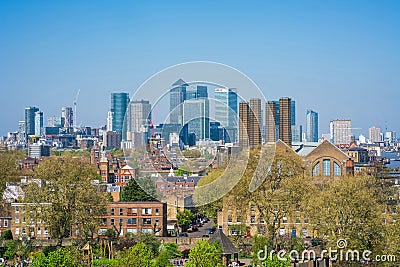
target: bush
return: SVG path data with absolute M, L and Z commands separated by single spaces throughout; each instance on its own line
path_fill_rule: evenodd
M 6 231 L 2 232 L 1 237 L 3 240 L 11 240 L 13 239 L 12 232 L 12 231 L 8 229 L 9 230 L 4 230 Z

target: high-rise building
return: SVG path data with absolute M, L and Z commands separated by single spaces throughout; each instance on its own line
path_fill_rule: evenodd
M 374 126 L 369 128 L 369 140 L 374 143 L 376 142 L 380 142 L 381 140 L 381 129 L 377 127 Z
M 112 117 L 112 131 L 115 131 L 121 133 L 122 139 L 125 140 L 126 133 L 126 129 L 123 129 L 124 124 L 125 120 L 125 115 L 128 107 L 129 101 L 129 93 L 125 93 L 121 92 L 123 93 L 112 93 L 111 96 L 111 111 L 113 116 Z
M 107 114 L 106 131 L 112 131 L 112 124 L 113 126 L 112 122 L 113 112 L 110 111 L 109 110 Z
M 186 87 L 190 85 L 185 83 L 182 79 L 180 79 L 173 84 L 172 83 L 172 87 L 170 90 L 170 112 L 169 116 L 170 124 L 178 124 L 182 125 L 183 123 L 183 103 L 186 99 Z
M 72 107 L 62 107 L 61 112 L 61 117 L 62 123 L 63 121 L 62 127 L 68 128 L 72 128 L 74 124 L 73 117 L 73 111 Z
M 279 117 L 279 139 L 283 141 L 285 143 L 290 146 L 292 145 L 292 140 L 291 125 L 292 127 L 291 118 L 292 120 L 291 111 L 291 99 L 288 97 L 282 97 L 284 98 L 280 98 L 279 103 L 280 103 L 279 108 L 280 112 Z
M 29 107 L 25 108 L 25 132 L 27 137 L 30 135 L 34 135 L 35 133 L 35 113 L 40 110 L 36 107 Z
M 239 144 L 244 147 L 247 147 L 249 144 L 249 136 L 250 128 L 249 130 L 250 125 L 249 120 L 249 106 L 248 102 L 239 102 Z
M 277 110 L 276 105 L 277 107 L 277 101 L 269 101 L 266 103 L 265 122 L 265 134 L 266 138 L 265 138 L 267 143 L 275 142 L 276 140 L 276 133 L 277 133 L 276 129 L 277 121 L 276 122 L 277 116 Z
M 194 86 L 195 85 L 186 87 L 186 95 L 185 100 L 188 100 L 198 98 L 207 98 L 208 96 L 208 91 L 207 86 L 202 86 L 200 85 Z
M 331 140 L 335 145 L 344 144 L 349 144 L 352 142 L 352 138 L 353 136 L 351 130 L 351 120 L 332 120 L 330 123 L 330 130 Z
M 250 110 L 249 114 L 250 124 L 250 132 L 249 137 L 250 135 L 249 143 L 250 147 L 256 147 L 261 145 L 262 143 L 262 114 L 261 103 L 261 99 L 257 98 L 252 98 L 254 99 L 250 99 Z
M 226 88 L 216 88 L 215 91 L 215 120 L 220 123 L 221 126 L 224 127 L 228 136 L 224 137 L 225 142 L 229 138 L 231 143 L 237 140 L 237 129 L 238 125 L 237 120 L 237 94 L 236 89 Z
M 132 101 L 130 102 L 129 111 L 128 131 L 133 132 L 147 132 L 150 126 L 151 120 L 151 105 L 149 101 L 145 100 L 142 100 L 138 101 Z
M 302 136 L 303 132 L 302 125 L 293 125 L 291 126 L 292 136 L 292 142 L 302 142 Z
M 35 114 L 35 135 L 40 136 L 44 135 L 43 134 L 43 112 L 41 111 L 37 111 Z
M 210 128 L 209 115 L 209 102 L 207 98 L 199 98 L 197 99 L 185 100 L 183 104 L 183 113 L 184 125 L 188 124 L 187 125 L 188 129 L 188 134 L 194 133 L 196 136 L 196 141 L 200 140 L 204 140 L 210 138 L 210 131 L 209 126 Z
M 60 117 L 54 116 L 50 116 L 52 117 L 48 117 L 47 122 L 47 126 L 50 127 L 62 127 L 62 118 Z
M 261 116 L 262 118 L 261 103 L 261 99 L 255 98 L 250 99 L 250 104 L 247 102 L 239 102 L 239 142 L 241 146 L 245 146 L 256 147 L 260 146 L 262 143 L 261 129 L 262 125 Z
M 291 123 L 292 127 L 294 125 L 296 125 L 296 105 L 294 100 L 291 100 Z
M 310 109 L 309 108 L 306 112 L 306 140 L 310 142 L 317 142 L 318 140 L 318 113 Z

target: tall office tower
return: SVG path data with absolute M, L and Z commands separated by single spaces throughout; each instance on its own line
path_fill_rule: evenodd
M 43 134 L 43 112 L 39 111 L 38 110 L 35 114 L 35 135 L 40 136 L 44 135 Z
M 131 101 L 129 107 L 129 112 L 128 131 L 131 132 L 148 132 L 150 126 L 151 120 L 151 105 L 149 101 L 145 100 L 142 100 L 138 101 Z
M 330 123 L 330 131 L 331 139 L 335 145 L 338 144 L 347 144 L 351 143 L 352 139 L 351 124 L 351 120 L 332 120 Z
M 306 112 L 306 140 L 309 142 L 317 142 L 318 140 L 318 113 L 310 109 L 309 108 Z
M 208 93 L 207 86 L 202 86 L 200 85 L 194 86 L 195 85 L 186 87 L 186 95 L 185 100 L 187 100 L 199 98 L 206 98 L 208 97 Z
M 182 79 L 180 79 L 173 84 L 172 85 L 172 89 L 170 89 L 170 112 L 169 116 L 170 124 L 177 124 L 182 125 L 183 123 L 183 102 L 185 101 L 186 97 L 186 87 L 190 85 L 185 83 Z
M 296 125 L 296 105 L 294 100 L 291 100 L 291 101 L 290 105 L 291 103 L 290 109 L 291 107 L 291 123 L 292 127 L 294 125 Z
M 52 117 L 48 117 L 47 122 L 47 126 L 50 127 L 62 127 L 62 118 L 60 117 L 54 116 L 50 116 Z
M 249 143 L 250 147 L 257 147 L 261 145 L 262 143 L 262 114 L 261 103 L 261 99 L 257 98 L 252 98 L 254 99 L 250 99 L 250 107 L 249 116 L 250 126 Z
M 72 128 L 74 124 L 73 117 L 73 111 L 72 107 L 62 107 L 61 112 L 61 117 L 62 123 L 63 121 L 62 127 L 68 128 Z
M 277 114 L 276 103 L 278 101 L 268 101 L 266 104 L 265 126 L 266 143 L 276 142 L 276 127 L 277 121 L 276 123 Z
M 112 127 L 113 123 L 112 125 L 113 112 L 109 111 L 108 111 L 107 115 L 106 130 L 108 131 L 112 131 Z
M 369 140 L 374 143 L 376 142 L 380 142 L 381 140 L 381 129 L 374 126 L 369 128 Z
M 290 146 L 292 145 L 291 120 L 292 116 L 291 115 L 291 99 L 288 97 L 283 97 L 285 98 L 280 98 L 279 103 L 280 106 L 279 111 L 280 111 L 279 118 L 279 139 L 283 141 L 285 143 Z
M 19 133 L 24 134 L 25 134 L 26 129 L 25 122 L 26 121 L 19 121 L 18 124 Z
M 27 107 L 29 108 L 25 108 L 25 132 L 27 137 L 30 135 L 34 135 L 35 133 L 35 113 L 40 110 L 36 107 Z
M 122 139 L 123 140 L 125 140 L 126 134 L 126 129 L 123 129 L 124 124 L 125 120 L 125 116 L 129 103 L 129 94 L 127 93 L 112 93 L 111 96 L 111 103 L 112 121 L 112 130 L 121 133 Z
M 216 88 L 214 97 L 216 101 L 215 104 L 215 120 L 221 124 L 221 126 L 225 128 L 229 138 L 223 138 L 227 142 L 235 142 L 237 139 L 237 93 L 236 89 L 220 88 Z
M 249 144 L 249 135 L 250 129 L 249 114 L 249 110 L 250 108 L 248 102 L 240 102 L 239 105 L 239 144 L 244 147 L 247 147 Z
M 292 142 L 302 142 L 302 140 L 303 130 L 302 125 L 293 125 L 291 126 L 292 136 Z
M 194 133 L 196 137 L 196 141 L 200 140 L 204 140 L 210 138 L 210 132 L 209 109 L 209 102 L 207 98 L 199 98 L 195 99 L 185 100 L 183 106 L 183 124 L 187 126 L 188 130 L 188 134 Z

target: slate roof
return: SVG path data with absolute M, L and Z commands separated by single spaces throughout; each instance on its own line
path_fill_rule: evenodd
M 233 244 L 226 236 L 222 231 L 222 229 L 218 229 L 210 238 L 209 241 L 210 243 L 214 243 L 218 240 L 222 248 L 222 254 L 225 255 L 231 255 L 239 253 L 239 249 L 234 246 Z

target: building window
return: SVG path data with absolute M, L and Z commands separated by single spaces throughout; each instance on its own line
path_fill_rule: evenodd
M 397 212 L 396 207 L 392 208 L 392 214 L 396 214 Z
M 158 215 L 159 215 L 159 208 L 155 208 L 155 214 Z
M 300 223 L 300 217 L 298 216 L 296 216 L 296 223 Z
M 26 233 L 26 228 L 22 228 L 22 234 L 25 235 Z
M 20 220 L 18 216 L 16 216 L 15 219 L 15 223 L 18 224 L 20 223 Z
M 316 163 L 318 164 L 315 164 L 312 170 L 312 176 L 320 176 L 320 162 Z
M 250 218 L 250 222 L 253 223 L 255 223 L 255 216 L 251 216 Z
M 137 208 L 133 208 L 131 209 L 132 215 L 137 215 Z
M 282 221 L 283 223 L 287 223 L 288 222 L 287 217 L 283 217 Z
M 150 208 L 142 208 L 142 214 L 145 215 L 151 215 L 152 213 L 152 209 Z
M 156 224 L 160 223 L 159 222 L 159 218 L 156 218 L 155 221 Z
M 341 176 L 341 169 L 339 165 L 339 163 L 338 165 L 335 161 L 334 163 L 334 176 Z
M 329 176 L 331 175 L 330 170 L 331 172 L 330 168 L 331 164 L 330 166 L 330 159 L 324 159 L 323 162 L 323 176 Z
M 255 206 L 251 206 L 251 212 L 255 212 Z
M 240 216 L 237 217 L 237 222 L 240 223 L 242 222 L 242 217 Z
M 48 229 L 49 228 L 45 227 L 44 234 L 47 235 L 48 235 Z
M 15 230 L 15 234 L 18 235 L 19 235 L 19 231 L 20 233 L 19 228 L 16 228 Z
M 15 213 L 19 213 L 19 207 L 17 205 L 15 208 Z
M 114 208 L 111 208 L 111 215 L 114 215 L 115 211 Z
M 8 220 L 5 219 L 4 222 L 4 226 L 5 228 L 8 227 Z
M 127 224 L 130 225 L 136 225 L 137 223 L 137 219 L 135 218 L 128 218 L 127 220 Z
M 146 225 L 151 225 L 152 221 L 151 218 L 143 218 L 142 221 L 143 224 Z
M 232 216 L 230 214 L 228 217 L 228 222 L 231 223 L 232 221 Z
M 108 224 L 107 223 L 107 218 L 102 218 L 101 224 L 104 225 Z
M 123 225 L 123 219 L 121 217 L 119 220 L 119 225 Z
M 306 217 L 304 217 L 304 223 L 308 223 L 308 218 Z
M 115 224 L 115 222 L 114 218 L 111 218 L 110 220 L 110 224 L 113 225 Z
M 121 208 L 120 207 L 119 212 L 120 216 L 124 215 L 123 214 L 123 209 Z
M 26 218 L 24 217 L 26 216 L 22 217 L 22 223 L 26 223 Z
M 260 223 L 263 224 L 265 223 L 265 221 L 264 217 L 261 217 L 260 219 Z
M 39 226 L 37 229 L 37 234 L 40 235 L 41 235 L 41 228 Z

